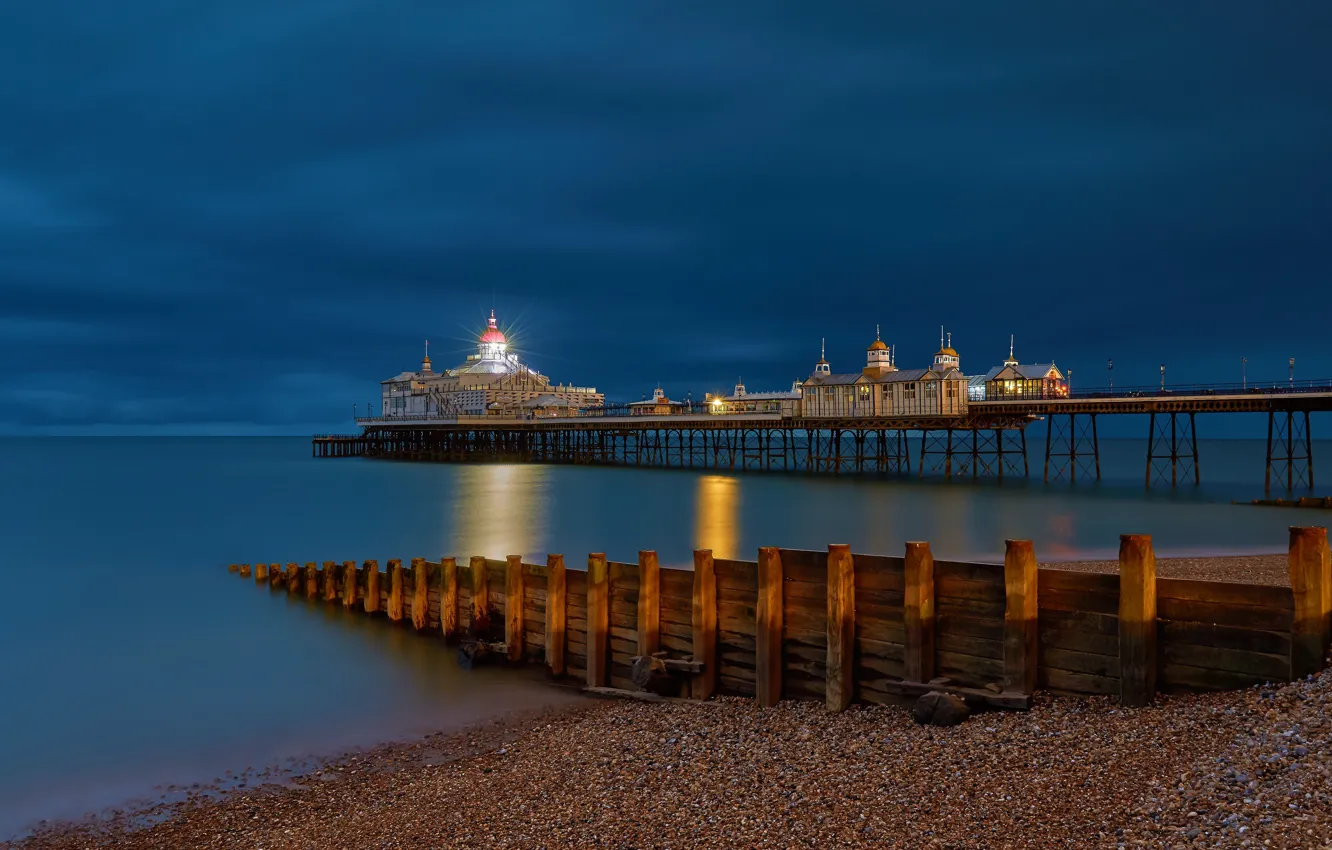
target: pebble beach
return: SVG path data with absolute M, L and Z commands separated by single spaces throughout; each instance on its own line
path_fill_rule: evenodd
M 301 777 L 254 774 L 241 787 L 188 789 L 183 799 L 134 807 L 76 823 L 43 826 L 11 848 L 208 848 L 907 847 L 1332 847 L 1332 670 L 1304 680 L 1223 693 L 1160 697 L 1148 708 L 1123 710 L 1113 699 L 1038 696 L 1031 712 L 985 712 L 949 729 L 917 726 L 905 706 L 861 706 L 833 715 L 816 702 L 788 702 L 763 710 L 750 700 L 726 698 L 706 703 L 587 699 L 556 713 L 512 715 L 456 735 L 438 735 L 333 758 Z M 1286 556 L 1160 562 L 1160 574 L 1275 583 Z M 1106 563 L 1058 566 L 1106 571 Z

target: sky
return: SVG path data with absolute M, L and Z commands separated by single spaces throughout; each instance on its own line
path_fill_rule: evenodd
M 672 397 L 728 388 L 741 376 L 750 390 L 783 389 L 809 373 L 824 337 L 834 371 L 858 370 L 878 324 L 903 367 L 926 366 L 945 324 L 968 373 L 1000 363 L 1014 334 L 1018 358 L 1072 368 L 1075 388 L 1104 384 L 1113 357 L 1115 385 L 1170 383 L 1240 380 L 1283 379 L 1294 356 L 1297 378 L 1332 377 L 1327 331 L 1332 299 L 1332 5 L 1314 2 L 986 2 L 874 3 L 483 0 L 233 0 L 215 4 L 165 0 L 48 0 L 0 4 L 0 433 L 277 434 L 351 430 L 351 407 L 378 400 L 378 381 L 418 364 L 426 338 L 437 368 L 463 360 L 493 307 L 528 362 L 556 380 L 597 387 L 614 400 L 638 400 L 660 382 Z

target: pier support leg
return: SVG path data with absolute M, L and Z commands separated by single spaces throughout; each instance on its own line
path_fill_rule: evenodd
M 1152 413 L 1150 421 L 1145 484 L 1148 488 L 1156 481 L 1166 482 L 1167 477 L 1171 487 L 1177 486 L 1181 478 L 1192 475 L 1196 484 L 1200 483 L 1200 476 L 1194 414 L 1190 413 L 1171 412 L 1167 413 Z
M 1266 466 L 1264 490 L 1270 492 L 1274 475 L 1279 485 L 1283 485 L 1288 492 L 1306 488 L 1313 490 L 1312 446 L 1309 413 L 1305 411 L 1269 411 Z

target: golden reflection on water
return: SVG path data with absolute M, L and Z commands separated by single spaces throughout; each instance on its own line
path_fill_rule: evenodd
M 739 550 L 740 529 L 739 520 L 740 488 L 737 478 L 718 475 L 703 475 L 698 480 L 696 495 L 694 545 L 698 548 L 712 549 L 714 557 L 732 559 L 741 557 Z
M 463 560 L 476 554 L 499 559 L 511 554 L 519 554 L 529 559 L 537 555 L 536 549 L 546 540 L 549 505 L 549 487 L 548 470 L 540 466 L 491 464 L 459 466 L 453 497 L 454 533 L 451 540 L 445 542 L 448 552 Z

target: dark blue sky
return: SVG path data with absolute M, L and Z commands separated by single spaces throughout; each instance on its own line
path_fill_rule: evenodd
M 1020 357 L 1073 367 L 1075 384 L 1104 383 L 1106 357 L 1114 357 L 1116 385 L 1155 382 L 1160 361 L 1176 381 L 1238 380 L 1243 355 L 1252 377 L 1284 377 L 1292 355 L 1300 377 L 1332 376 L 1326 333 L 1332 302 L 1332 6 L 1319 2 L 1043 3 L 576 2 L 303 0 L 182 3 L 175 0 L 48 0 L 0 4 L 0 432 L 257 433 L 347 430 L 351 405 L 377 399 L 379 380 L 416 363 L 426 337 L 439 364 L 460 359 L 493 303 L 534 366 L 630 400 L 662 381 L 672 395 L 727 387 L 741 374 L 751 389 L 784 387 L 807 372 L 825 335 L 834 369 L 858 369 L 878 322 L 905 366 L 924 365 L 946 323 L 968 372 L 997 364 L 1015 332 Z

